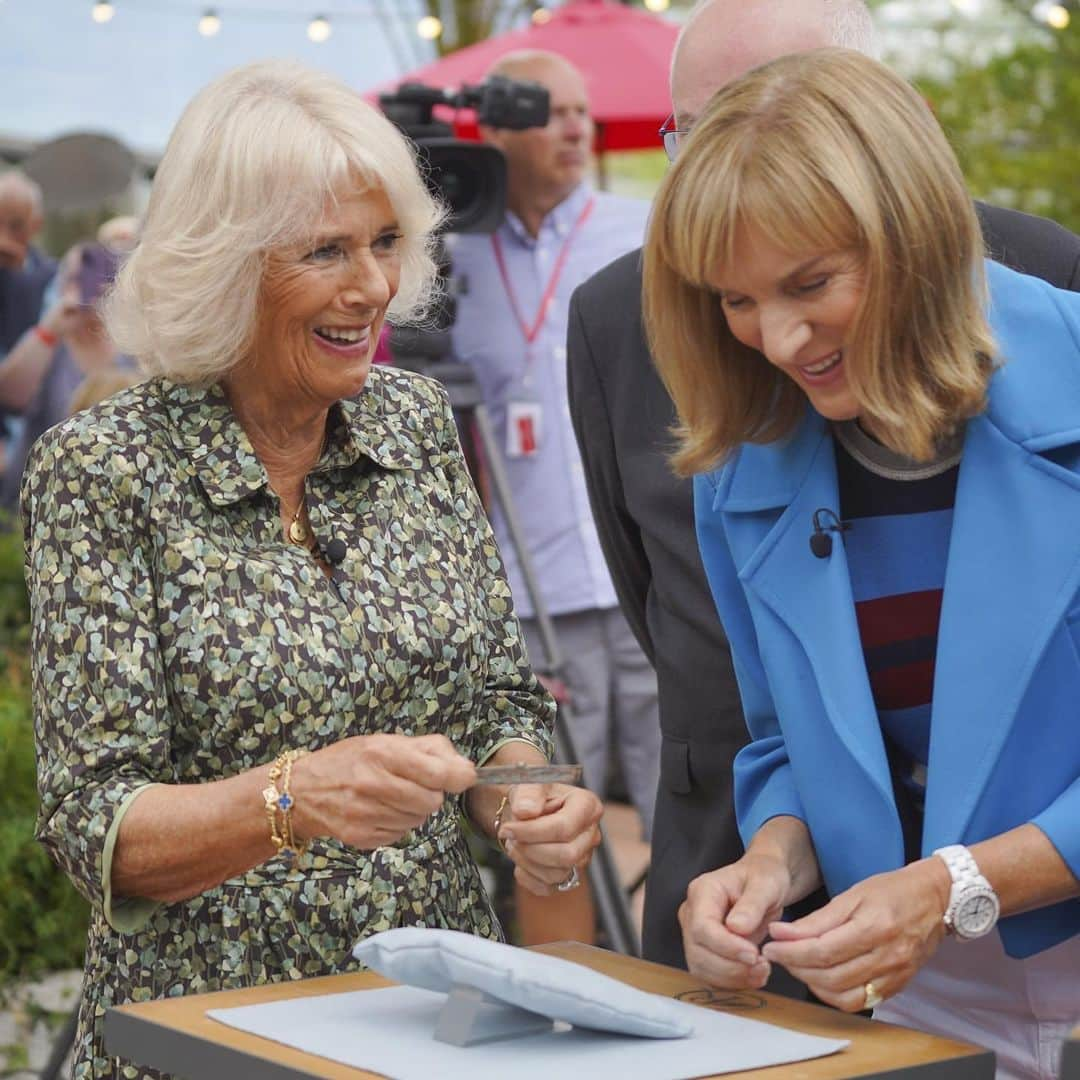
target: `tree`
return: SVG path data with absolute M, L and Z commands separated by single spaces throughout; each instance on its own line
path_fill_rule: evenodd
M 1058 0 L 1072 18 L 1064 29 L 1054 30 L 1034 16 L 1035 0 L 978 0 L 976 7 L 956 0 L 909 0 L 902 24 L 880 12 L 878 20 L 889 62 L 913 80 L 929 99 L 955 150 L 973 193 L 992 202 L 1050 217 L 1080 232 L 1080 193 L 1075 180 L 1080 173 L 1080 0 Z M 881 8 L 887 0 L 870 0 L 872 6 Z
M 950 80 L 926 79 L 916 80 L 931 102 L 956 151 L 973 192 L 988 200 L 1052 218 L 1080 233 L 1080 64 L 1080 11 L 1069 26 L 1043 41 L 1022 42 L 1009 54 L 996 57 L 984 65 L 960 64 Z
M 510 28 L 523 16 L 531 13 L 541 6 L 540 0 L 424 0 L 428 14 L 439 19 L 443 27 L 443 32 L 435 41 L 440 56 L 486 39 L 494 33 Z

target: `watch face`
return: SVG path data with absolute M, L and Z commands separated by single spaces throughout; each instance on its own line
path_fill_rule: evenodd
M 999 904 L 991 891 L 981 889 L 962 898 L 958 904 L 954 919 L 957 933 L 964 937 L 979 937 L 989 932 L 995 926 L 999 912 Z

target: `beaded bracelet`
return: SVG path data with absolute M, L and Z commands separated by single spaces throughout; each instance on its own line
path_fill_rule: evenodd
M 285 750 L 273 761 L 268 774 L 269 785 L 262 791 L 270 832 L 270 837 L 277 854 L 284 855 L 293 865 L 305 853 L 307 844 L 303 842 L 297 843 L 292 828 L 291 812 L 295 805 L 295 801 L 289 790 L 293 763 L 308 752 L 302 749 Z M 277 814 L 281 813 L 281 826 L 279 830 Z M 281 778 L 280 790 L 276 784 Z

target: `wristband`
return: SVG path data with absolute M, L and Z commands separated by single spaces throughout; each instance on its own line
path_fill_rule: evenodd
M 59 340 L 57 335 L 50 331 L 39 323 L 32 328 L 33 332 L 43 344 L 50 348 L 55 348 Z

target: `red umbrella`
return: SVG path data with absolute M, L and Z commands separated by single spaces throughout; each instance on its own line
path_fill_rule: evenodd
M 595 147 L 598 152 L 658 147 L 657 131 L 671 110 L 668 79 L 670 62 L 678 27 L 669 21 L 610 0 L 569 0 L 546 21 L 532 24 L 526 29 L 511 31 L 457 51 L 369 92 L 366 96 L 375 102 L 379 92 L 392 90 L 402 81 L 414 81 L 441 88 L 456 88 L 462 84 L 479 82 L 493 63 L 505 53 L 522 49 L 540 49 L 560 54 L 574 64 L 585 77 L 597 131 Z M 467 114 L 459 114 L 456 133 L 465 137 L 476 137 L 475 124 Z

